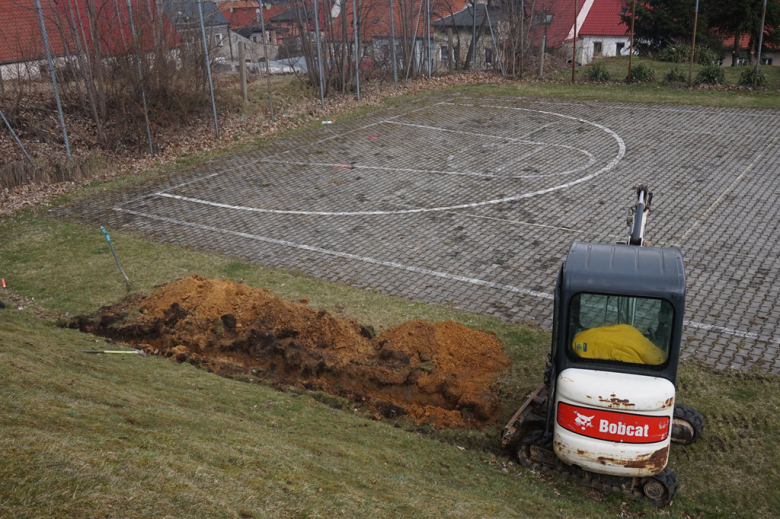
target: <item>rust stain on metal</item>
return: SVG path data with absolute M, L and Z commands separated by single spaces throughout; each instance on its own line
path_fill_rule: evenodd
M 661 407 L 662 408 L 668 408 L 673 406 L 674 404 L 674 397 L 669 397 L 671 398 L 666 399 Z
M 669 447 L 667 446 L 652 453 L 638 456 L 634 459 L 629 460 L 607 457 L 598 457 L 598 461 L 602 464 L 606 465 L 607 463 L 615 465 L 621 465 L 627 468 L 649 469 L 656 473 L 661 472 L 665 466 L 667 461 Z
M 635 407 L 635 404 L 630 402 L 628 399 L 619 399 L 614 393 L 610 395 L 610 398 L 606 398 L 599 396 L 599 401 L 603 403 L 608 403 L 610 407 L 615 408 L 628 408 Z

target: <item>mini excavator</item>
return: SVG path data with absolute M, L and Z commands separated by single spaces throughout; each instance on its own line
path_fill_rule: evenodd
M 629 217 L 630 235 L 621 245 L 573 242 L 559 271 L 555 289 L 552 346 L 542 383 L 505 425 L 501 445 L 506 446 L 522 433 L 517 456 L 522 465 L 607 492 L 619 492 L 661 508 L 671 503 L 677 488 L 676 474 L 667 466 L 671 442 L 688 446 L 698 440 L 705 424 L 702 415 L 693 408 L 675 402 L 675 389 L 681 343 L 686 287 L 683 257 L 680 248 L 655 247 L 643 237 L 652 197 L 645 185 L 637 187 L 637 202 Z

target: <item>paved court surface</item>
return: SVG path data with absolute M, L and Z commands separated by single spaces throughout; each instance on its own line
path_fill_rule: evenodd
M 316 277 L 517 321 L 531 321 L 549 329 L 555 276 L 572 240 L 614 242 L 627 236 L 626 215 L 635 198 L 632 187 L 647 182 L 655 196 L 646 236 L 657 244 L 681 246 L 687 261 L 688 303 L 682 356 L 701 358 L 719 368 L 757 368 L 780 374 L 780 230 L 776 200 L 780 190 L 780 111 L 599 103 L 448 94 L 436 95 L 295 136 L 204 164 L 152 186 L 138 187 L 58 211 L 77 221 L 136 230 L 160 240 L 219 251 L 269 266 L 300 270 Z

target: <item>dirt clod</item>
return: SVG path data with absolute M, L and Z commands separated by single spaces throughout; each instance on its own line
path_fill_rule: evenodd
M 148 297 L 130 296 L 113 306 L 103 308 L 93 315 L 73 317 L 69 326 L 86 332 L 127 342 L 145 351 L 196 365 L 227 376 L 246 375 L 263 376 L 282 386 L 294 386 L 341 396 L 371 409 L 375 419 L 409 416 L 419 423 L 428 421 L 438 427 L 479 428 L 492 423 L 499 414 L 499 400 L 490 390 L 499 372 L 509 366 L 500 344 L 494 335 L 470 329 L 452 321 L 434 323 L 420 320 L 412 320 L 377 335 L 373 328 L 299 303 L 281 300 L 269 292 L 224 280 L 215 280 L 195 276 L 181 279 L 164 286 Z

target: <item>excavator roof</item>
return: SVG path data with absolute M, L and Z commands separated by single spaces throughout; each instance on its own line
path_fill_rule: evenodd
M 676 303 L 684 302 L 686 288 L 683 256 L 679 248 L 669 248 L 575 242 L 571 245 L 565 264 L 563 284 L 566 291 L 571 295 L 580 292 L 586 292 L 670 299 Z

